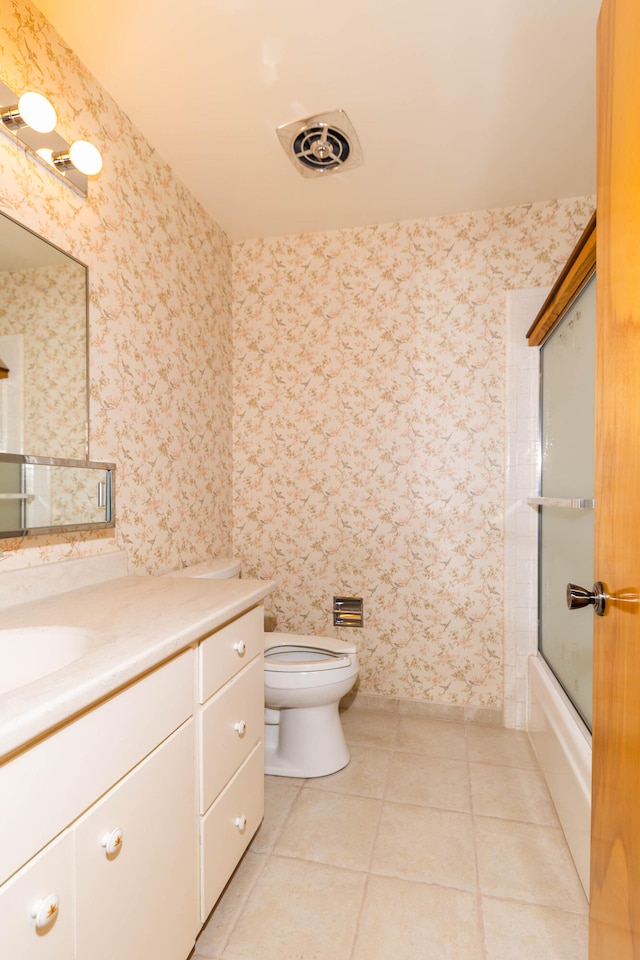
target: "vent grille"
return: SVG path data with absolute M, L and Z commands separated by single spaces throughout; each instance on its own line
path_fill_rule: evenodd
M 346 136 L 338 129 L 325 124 L 319 124 L 300 132 L 293 142 L 293 152 L 299 162 L 312 169 L 329 170 L 335 169 L 346 162 L 351 152 L 349 141 Z
M 321 176 L 341 170 L 347 167 L 355 167 L 363 162 L 361 149 L 355 131 L 344 110 L 337 110 L 330 113 L 317 115 L 277 127 L 277 134 L 285 150 L 301 175 L 306 177 Z

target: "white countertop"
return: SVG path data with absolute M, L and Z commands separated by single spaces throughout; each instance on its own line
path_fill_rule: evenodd
M 138 576 L 127 576 L 9 608 L 0 617 L 0 630 L 21 627 L 55 626 L 89 630 L 94 634 L 89 652 L 61 669 L 0 696 L 0 762 L 7 756 L 194 643 L 233 618 L 261 601 L 275 589 L 274 582 L 242 579 L 226 580 Z

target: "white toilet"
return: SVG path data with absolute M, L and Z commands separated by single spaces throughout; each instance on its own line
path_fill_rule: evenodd
M 339 702 L 355 684 L 359 671 L 356 646 L 340 639 L 273 632 L 265 634 L 264 686 L 265 690 L 265 774 L 307 778 L 329 775 L 346 766 L 350 758 L 339 715 Z M 173 572 L 170 576 L 225 579 L 239 577 L 241 569 L 240 562 L 227 558 L 219 558 Z

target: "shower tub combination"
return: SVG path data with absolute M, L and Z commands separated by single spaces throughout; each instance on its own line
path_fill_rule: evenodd
M 540 345 L 539 470 L 538 495 L 528 502 L 538 510 L 538 655 L 529 660 L 529 734 L 548 785 L 585 891 L 589 892 L 591 793 L 591 738 L 593 666 L 593 608 L 581 610 L 567 604 L 576 584 L 592 584 L 594 567 L 595 265 L 594 271 Z
M 529 658 L 529 736 L 550 792 L 579 876 L 586 894 L 589 895 L 591 796 L 591 737 L 584 723 L 541 655 Z

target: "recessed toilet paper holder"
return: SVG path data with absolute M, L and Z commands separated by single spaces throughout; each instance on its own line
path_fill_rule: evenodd
M 358 597 L 333 597 L 333 622 L 334 626 L 363 627 L 363 599 Z

